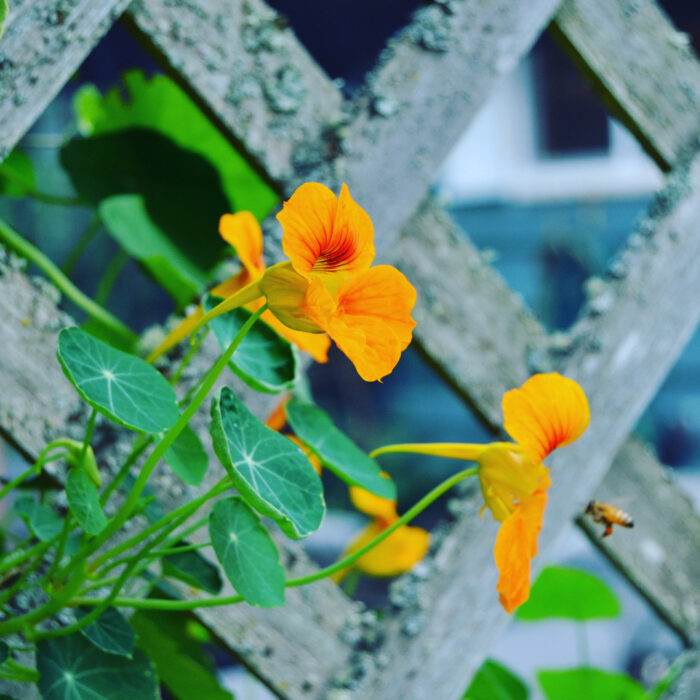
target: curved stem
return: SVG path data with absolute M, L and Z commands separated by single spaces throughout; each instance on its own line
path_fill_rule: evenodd
M 106 310 L 79 290 L 53 262 L 37 248 L 8 226 L 4 221 L 0 220 L 0 241 L 25 258 L 37 265 L 64 296 L 75 304 L 93 319 L 125 340 L 131 345 L 135 344 L 138 338 L 129 328 Z
M 90 569 L 95 570 L 108 562 L 101 574 L 105 573 L 120 564 L 125 563 L 125 559 L 113 560 L 116 556 L 131 549 L 138 544 L 160 530 L 172 520 L 184 515 L 188 517 L 197 510 L 209 500 L 232 487 L 228 477 L 225 477 L 206 493 L 193 501 L 185 504 L 163 517 L 138 534 L 103 553 L 90 563 Z
M 487 446 L 480 444 L 450 443 L 417 443 L 413 444 L 400 444 L 388 445 L 380 447 L 371 452 L 369 456 L 372 458 L 383 454 L 398 453 L 405 453 L 422 454 L 469 461 L 476 461 Z
M 86 551 L 76 557 L 77 561 L 84 561 L 91 554 L 96 551 L 114 534 L 119 530 L 129 517 L 136 506 L 150 476 L 156 466 L 167 450 L 186 426 L 199 408 L 238 347 L 250 329 L 267 308 L 266 304 L 251 315 L 238 332 L 226 351 L 222 354 L 207 374 L 202 384 L 192 400 L 175 424 L 171 427 L 154 449 L 144 464 L 125 502 L 100 535 L 94 538 Z M 171 518 L 173 514 L 169 514 L 166 518 Z
M 95 213 L 89 224 L 81 235 L 68 256 L 61 266 L 61 269 L 65 275 L 70 276 L 75 268 L 79 260 L 102 226 L 102 220 L 98 213 Z
M 139 436 L 124 463 L 112 480 L 107 486 L 100 497 L 100 504 L 104 506 L 113 492 L 117 490 L 128 474 L 131 467 L 150 444 L 154 440 L 153 435 L 144 435 Z
M 465 478 L 477 474 L 479 467 L 473 467 L 461 471 L 442 482 L 422 498 L 400 518 L 366 545 L 350 555 L 329 566 L 303 577 L 287 580 L 284 586 L 289 587 L 302 586 L 328 577 L 335 573 L 352 565 L 362 556 L 382 542 L 396 530 L 409 522 L 447 491 Z M 244 598 L 239 595 L 190 601 L 155 599 L 139 599 L 115 598 L 110 603 L 116 607 L 127 607 L 137 609 L 185 610 L 190 610 L 202 607 L 215 607 L 243 602 Z M 71 601 L 71 605 L 100 605 L 103 601 L 89 598 L 76 598 Z

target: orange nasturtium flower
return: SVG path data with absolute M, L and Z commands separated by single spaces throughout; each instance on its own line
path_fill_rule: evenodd
M 368 575 L 376 577 L 393 577 L 407 572 L 427 554 L 431 535 L 423 528 L 404 525 L 400 527 L 379 544 L 358 559 L 353 565 L 334 574 L 333 579 L 338 583 L 354 568 Z M 359 510 L 372 517 L 372 521 L 356 540 L 351 543 L 341 556 L 346 557 L 365 546 L 399 519 L 395 500 L 383 498 L 359 487 L 349 487 L 351 502 Z
M 210 290 L 211 295 L 221 298 L 229 297 L 262 278 L 266 269 L 263 257 L 263 234 L 259 224 L 251 212 L 243 211 L 234 214 L 225 214 L 220 218 L 219 231 L 222 238 L 234 248 L 242 265 L 242 271 Z M 282 323 L 270 312 L 266 311 L 260 318 L 280 335 L 307 352 L 318 362 L 327 362 L 327 353 L 330 346 L 330 339 L 324 334 L 303 332 L 292 329 Z M 200 305 L 196 310 L 175 327 L 147 359 L 152 362 L 190 335 L 205 314 Z M 256 311 L 263 305 L 263 300 L 254 300 L 245 307 L 251 311 Z
M 479 462 L 478 474 L 485 505 L 501 525 L 494 547 L 495 561 L 500 573 L 497 587 L 502 605 L 510 614 L 530 596 L 530 562 L 537 552 L 537 538 L 541 528 L 550 480 L 548 471 L 541 461 L 556 448 L 570 444 L 581 436 L 589 423 L 589 408 L 585 394 L 577 383 L 556 373 L 534 375 L 519 388 L 506 392 L 503 398 L 504 428 L 516 442 L 497 442 L 486 445 L 444 443 L 388 446 L 374 452 L 413 452 Z
M 307 333 L 327 333 L 353 363 L 361 377 L 367 381 L 379 380 L 391 372 L 410 341 L 415 323 L 410 315 L 416 300 L 416 291 L 401 272 L 389 265 L 370 266 L 375 256 L 372 222 L 366 212 L 352 200 L 346 185 L 342 186 L 339 198 L 326 187 L 317 183 L 306 183 L 298 188 L 277 216 L 283 228 L 283 249 L 290 259 L 267 269 L 263 275 L 237 291 L 198 321 L 197 328 L 221 313 L 264 297 L 273 315 L 288 328 Z

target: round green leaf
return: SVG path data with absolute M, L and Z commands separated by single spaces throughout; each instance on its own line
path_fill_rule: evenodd
M 136 649 L 131 659 L 106 653 L 97 648 L 83 635 L 78 633 L 38 642 L 36 662 L 40 678 L 38 684 L 43 700 L 156 700 L 160 697 L 156 674 L 150 661 L 142 651 Z
M 44 542 L 52 540 L 61 530 L 63 526 L 63 521 L 60 515 L 48 506 L 39 503 L 35 501 L 33 496 L 29 495 L 23 495 L 16 499 L 14 503 L 14 509 L 25 521 L 32 532 L 38 539 Z
M 296 382 L 298 371 L 298 358 L 295 347 L 264 322 L 258 322 L 250 329 L 237 349 L 229 364 L 232 370 L 244 381 L 257 391 L 275 393 L 291 389 Z M 238 308 L 219 316 L 209 323 L 222 349 L 226 349 L 245 323 L 250 317 L 251 313 L 243 308 Z M 208 294 L 203 303 L 206 313 L 221 301 Z
M 520 678 L 507 668 L 492 660 L 486 660 L 476 674 L 464 695 L 462 700 L 527 700 L 529 693 L 527 687 Z
M 238 593 L 244 597 L 248 603 L 262 607 L 272 607 L 284 605 L 285 576 L 276 547 L 257 514 L 238 496 L 216 502 L 209 516 L 209 530 L 215 553 L 226 575 Z
M 135 632 L 127 620 L 117 609 L 109 607 L 95 621 L 80 630 L 81 634 L 91 641 L 96 647 L 107 653 L 131 658 L 135 642 Z M 76 616 L 79 620 L 92 610 L 86 608 L 76 608 Z
M 66 484 L 66 496 L 71 511 L 85 532 L 91 535 L 97 535 L 107 526 L 107 520 L 101 506 L 97 489 L 85 471 L 78 469 L 71 469 L 68 473 Z
M 58 339 L 58 358 L 65 374 L 86 401 L 109 418 L 129 428 L 152 433 L 167 430 L 178 420 L 179 412 L 176 396 L 172 388 L 159 372 L 139 358 L 115 349 L 76 327 L 61 330 Z
M 329 416 L 319 408 L 309 403 L 295 399 L 287 404 L 286 409 L 288 420 L 296 435 L 319 456 L 323 464 L 344 481 L 352 485 L 361 487 L 379 496 L 390 499 L 396 499 L 396 489 L 393 482 L 381 476 L 380 466 L 359 448 L 333 424 Z
M 179 306 L 184 306 L 202 289 L 206 287 L 208 275 L 191 262 L 190 258 L 171 241 L 169 237 L 150 217 L 143 196 L 136 194 L 124 194 L 108 197 L 99 204 L 99 213 L 108 231 L 119 243 L 128 254 L 139 261 L 155 279 L 173 298 Z
M 518 609 L 516 614 L 519 620 L 537 620 L 555 618 L 561 618 L 577 620 L 586 620 L 616 617 L 620 612 L 620 606 L 616 596 L 602 580 L 592 574 L 578 569 L 552 566 L 543 569 L 532 588 L 530 599 Z
M 146 649 L 156 668 L 160 680 L 177 700 L 234 700 L 233 695 L 222 688 L 212 668 L 208 655 L 203 652 L 201 641 L 194 639 L 192 628 L 193 622 L 186 614 L 151 610 L 140 610 L 130 619 L 138 634 L 138 644 L 142 649 Z M 208 634 L 206 630 L 198 626 L 204 633 Z
M 15 148 L 10 154 L 0 165 L 0 194 L 15 197 L 24 197 L 35 191 L 35 174 L 32 159 L 25 153 Z M 3 0 L 0 0 L 0 17 L 1 15 L 1 4 Z
M 208 455 L 201 441 L 197 435 L 190 427 L 186 426 L 165 453 L 165 460 L 181 480 L 190 485 L 199 486 L 204 478 L 208 465 Z
M 609 672 L 593 668 L 582 667 L 568 670 L 538 671 L 537 677 L 547 700 L 589 700 L 593 698 L 597 700 L 641 700 L 646 697 L 644 689 L 637 681 L 623 674 Z
M 243 404 L 228 387 L 223 387 L 212 402 L 210 430 L 215 451 L 237 489 L 246 500 L 262 514 L 273 519 L 289 537 L 297 539 L 308 535 L 319 527 L 326 511 L 321 480 L 300 448 L 287 438 L 263 425 Z
M 145 76 L 141 70 L 130 70 L 123 74 L 121 83 L 102 95 L 94 85 L 84 85 L 75 96 L 74 107 L 79 128 L 83 135 L 91 136 L 138 127 L 150 128 L 171 139 L 182 149 L 199 154 L 216 169 L 221 187 L 228 202 L 228 211 L 235 211 L 241 202 L 261 221 L 280 198 L 272 188 L 261 178 L 242 155 L 175 81 L 165 75 Z M 183 178 L 183 185 L 191 189 L 199 185 L 195 178 Z M 197 191 L 185 199 L 182 205 L 190 205 L 201 194 Z M 226 210 L 216 209 L 217 215 Z M 217 229 L 198 229 L 212 232 Z M 201 237 L 197 242 L 202 245 Z
M 222 583 L 218 568 L 210 562 L 195 550 L 166 555 L 162 559 L 162 567 L 164 575 L 183 581 L 189 585 L 216 595 L 221 589 Z M 187 541 L 179 541 L 176 546 L 188 545 Z

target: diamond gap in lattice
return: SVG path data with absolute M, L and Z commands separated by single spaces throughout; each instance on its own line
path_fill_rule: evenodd
M 29 197 L 0 183 L 0 191 L 14 196 L 0 197 L 0 216 L 62 268 L 81 291 L 105 304 L 108 310 L 136 331 L 163 322 L 170 312 L 187 304 L 229 270 L 220 270 L 232 252 L 217 233 L 220 215 L 245 207 L 263 219 L 278 198 L 183 91 L 163 73 L 122 25 L 116 22 L 18 145 L 14 160 L 43 197 Z M 70 303 L 67 310 L 80 321 L 84 313 Z
M 410 442 L 487 442 L 493 439 L 457 394 L 427 364 L 416 349 L 409 347 L 392 373 L 380 382 L 363 382 L 344 355 L 333 347 L 328 364 L 313 364 L 308 373 L 314 400 L 331 415 L 336 425 L 367 452 L 386 444 Z M 331 475 L 325 473 L 323 486 L 330 512 L 320 532 L 305 540 L 309 554 L 323 566 L 338 558 L 343 549 L 367 523 L 368 519 L 351 507 L 346 486 Z M 398 492 L 398 513 L 402 514 L 439 482 L 465 466 L 461 462 L 422 455 L 398 454 L 379 457 L 382 468 L 394 478 Z M 363 577 L 356 592 L 358 597 L 373 608 L 385 604 L 391 579 L 375 579 Z M 448 516 L 449 493 L 423 512 L 412 524 L 432 530 Z
M 287 18 L 298 37 L 313 57 L 332 79 L 342 79 L 348 92 L 352 93 L 362 84 L 365 74 L 372 68 L 391 35 L 398 31 L 409 22 L 412 12 L 423 4 L 420 0 L 336 0 L 330 3 L 325 0 L 270 0 L 269 4 Z
M 438 178 L 436 187 L 450 214 L 549 330 L 565 330 L 575 321 L 589 294 L 596 295 L 596 278 L 604 276 L 611 261 L 644 212 L 655 190 L 662 186 L 661 172 L 619 124 L 607 115 L 571 62 L 567 61 L 559 49 L 546 35 L 486 104 L 448 158 Z M 579 110 L 586 118 L 582 120 L 573 119 Z

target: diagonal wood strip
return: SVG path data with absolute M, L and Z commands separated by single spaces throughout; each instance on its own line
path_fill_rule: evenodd
M 559 0 L 531 0 L 526 3 L 510 0 L 466 0 L 456 3 L 432 4 L 416 13 L 410 25 L 390 41 L 376 68 L 369 74 L 365 91 L 358 101 L 359 109 L 342 145 L 347 158 L 345 177 L 355 198 L 366 206 L 374 222 L 378 250 L 387 252 L 420 203 L 449 152 L 493 91 L 529 51 L 559 5 Z
M 343 102 L 340 92 L 310 57 L 278 14 L 260 0 L 201 0 L 185 3 L 174 3 L 167 0 L 138 0 L 130 6 L 129 14 L 134 26 L 172 66 L 181 79 L 183 86 L 225 129 L 264 169 L 268 177 L 286 187 L 299 185 L 300 172 L 307 160 L 324 161 L 335 154 L 325 152 L 325 148 L 332 149 L 332 141 L 324 141 L 324 132 L 341 121 Z
M 555 35 L 571 53 L 606 101 L 614 116 L 621 119 L 660 166 L 666 170 L 675 165 L 684 150 L 700 133 L 700 66 L 693 52 L 689 37 L 675 29 L 655 0 L 564 0 L 552 26 Z
M 5 340 L 0 359 L 0 430 L 30 459 L 50 440 L 60 437 L 83 438 L 87 416 L 85 406 L 63 374 L 55 355 L 58 331 L 74 321 L 55 306 L 60 296 L 51 285 L 40 279 L 28 279 L 22 271 L 20 262 L 0 249 L 0 336 Z M 279 693 L 290 698 L 318 698 L 326 679 L 334 675 L 346 664 L 351 649 L 341 633 L 347 622 L 357 616 L 357 607 L 330 580 L 314 584 L 312 596 L 306 589 L 288 591 L 286 608 L 264 610 L 245 605 L 200 610 L 200 617 L 210 628 L 233 644 L 240 653 L 244 663 Z M 99 421 L 93 441 L 101 469 L 115 470 L 130 448 L 134 434 L 115 427 L 106 421 Z M 154 474 L 153 485 L 163 506 L 170 510 L 190 499 L 195 490 L 184 485 L 164 467 Z M 279 397 L 260 394 L 247 388 L 230 372 L 221 380 L 232 388 L 260 418 L 267 416 Z M 313 567 L 299 545 L 279 536 L 277 542 L 290 577 L 307 574 Z M 219 353 L 217 342 L 211 337 L 186 371 L 185 380 L 194 384 L 212 364 Z M 208 432 L 209 401 L 205 403 L 191 422 L 206 446 L 211 447 Z M 210 466 L 207 476 L 210 486 L 220 478 L 223 469 L 210 450 Z M 315 659 L 312 651 L 321 648 L 325 651 Z
M 592 315 L 580 321 L 571 353 L 559 365 L 562 372 L 580 381 L 589 398 L 593 420 L 585 436 L 551 459 L 553 481 L 537 562 L 544 562 L 559 534 L 603 478 L 615 454 L 696 327 L 700 313 L 700 277 L 696 274 L 700 251 L 700 155 L 686 171 L 676 173 L 656 201 L 637 235 L 620 259 L 628 274 L 608 286 L 609 309 L 603 316 Z M 497 577 L 492 550 L 496 532 L 495 523 L 475 517 L 476 503 L 473 498 L 464 505 L 465 510 L 441 545 L 434 559 L 435 574 L 421 586 L 416 605 L 401 611 L 384 626 L 387 642 L 384 649 L 392 661 L 360 689 L 360 695 L 390 699 L 434 696 L 448 699 L 458 698 L 509 619 L 500 606 L 494 589 Z M 452 299 L 453 306 L 468 294 L 469 275 L 465 275 Z M 696 606 L 686 635 L 694 639 L 700 626 L 700 609 Z M 417 615 L 422 627 L 419 635 L 411 638 L 405 631 L 415 629 Z M 514 342 L 515 336 L 510 335 L 493 344 L 500 348 Z M 697 570 L 678 561 L 677 565 L 697 577 Z M 421 234 L 418 222 L 414 220 L 413 237 Z M 504 313 L 500 302 L 491 313 Z M 463 362 L 474 362 L 473 355 L 464 355 Z M 527 347 L 520 347 L 521 355 L 527 355 Z M 482 304 L 488 304 L 488 295 L 483 295 Z M 444 303 L 441 295 L 434 303 Z M 684 609 L 693 610 L 692 602 Z
M 618 454 L 612 467 L 595 493 L 597 499 L 613 503 L 623 496 L 625 510 L 634 514 L 634 530 L 627 536 L 601 538 L 601 527 L 582 517 L 579 522 L 594 544 L 603 551 L 660 615 L 688 645 L 700 643 L 700 558 L 697 553 L 700 540 L 700 520 L 692 503 L 676 486 L 671 470 L 660 468 L 656 457 L 637 440 L 630 439 Z
M 32 2 L 10 3 L 11 9 L 0 45 L 0 162 L 6 157 L 77 69 L 91 50 L 128 5 L 131 0 L 78 0 L 68 3 L 57 3 L 51 0 L 33 0 Z

